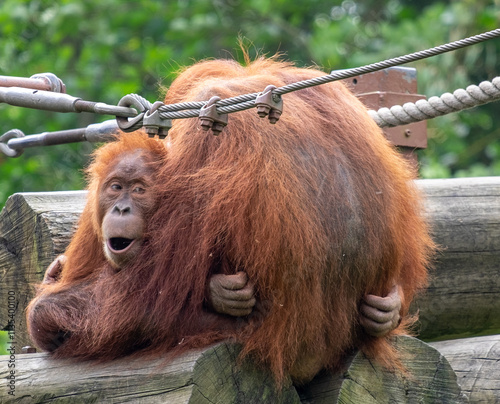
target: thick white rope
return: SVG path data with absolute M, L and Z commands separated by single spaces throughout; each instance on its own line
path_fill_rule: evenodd
M 487 81 L 481 82 L 478 86 L 474 85 L 470 85 L 465 89 L 458 89 L 452 93 L 444 93 L 440 97 L 434 96 L 426 100 L 422 99 L 414 103 L 407 103 L 386 108 L 382 108 L 377 111 L 372 110 L 368 111 L 370 115 L 380 127 L 392 127 L 434 118 L 440 116 L 459 111 L 471 108 L 500 99 L 500 76 L 496 76 L 491 82 Z

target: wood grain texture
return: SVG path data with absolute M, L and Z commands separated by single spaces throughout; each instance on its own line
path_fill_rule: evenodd
M 0 306 L 0 329 L 6 329 L 9 321 L 7 301 L 7 294 L 14 295 L 16 306 L 14 321 L 17 342 L 24 345 L 29 343 L 26 332 L 25 309 L 28 303 L 34 295 L 34 285 L 40 281 L 46 268 L 57 255 L 62 253 L 68 244 L 84 205 L 86 192 L 82 191 L 66 192 L 32 193 L 15 194 L 8 199 L 0 215 L 0 295 L 2 299 Z
M 402 355 L 402 362 L 407 370 L 407 374 L 388 371 L 372 360 L 359 353 L 353 356 L 345 371 L 332 374 L 325 372 L 317 377 L 308 385 L 299 390 L 303 404 L 326 404 L 331 403 L 354 404 L 361 403 L 365 404 L 408 403 L 448 403 L 459 404 L 468 402 L 457 384 L 457 378 L 446 358 L 433 348 L 418 339 L 403 336 L 395 338 L 395 344 Z
M 458 382 L 463 392 L 468 398 L 470 403 L 489 404 L 500 403 L 500 335 L 487 336 L 436 342 L 430 344 L 446 357 L 454 371 L 456 372 Z
M 431 282 L 426 292 L 415 304 L 420 314 L 420 337 L 426 339 L 444 339 L 473 336 L 482 333 L 498 333 L 500 328 L 500 177 L 451 179 L 441 180 L 420 180 L 416 182 L 426 195 L 426 211 L 432 226 L 433 237 L 442 249 L 437 255 L 434 268 L 431 272 Z
M 221 343 L 203 350 L 194 351 L 169 361 L 162 359 L 150 360 L 124 359 L 105 364 L 91 362 L 77 363 L 66 360 L 53 360 L 46 354 L 31 354 L 17 355 L 15 359 L 15 397 L 9 396 L 5 388 L 0 389 L 0 402 L 27 403 L 132 403 L 209 404 L 219 403 L 278 404 L 314 404 L 337 403 L 349 404 L 370 403 L 465 403 L 456 380 L 456 376 L 446 360 L 437 350 L 418 340 L 410 337 L 398 337 L 395 342 L 404 355 L 403 363 L 408 369 L 408 375 L 389 372 L 357 352 L 347 364 L 345 371 L 334 374 L 325 371 L 305 387 L 297 388 L 287 379 L 279 391 L 267 370 L 257 367 L 251 360 L 238 361 L 239 345 L 228 343 Z M 8 375 L 8 357 L 0 357 L 0 377 L 3 381 Z

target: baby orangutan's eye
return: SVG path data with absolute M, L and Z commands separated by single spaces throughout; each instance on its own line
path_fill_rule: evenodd
M 117 191 L 122 190 L 122 186 L 118 183 L 113 183 L 110 185 L 110 189 L 115 190 L 113 191 Z
M 146 192 L 145 188 L 138 186 L 133 189 L 133 191 L 134 193 L 143 194 Z

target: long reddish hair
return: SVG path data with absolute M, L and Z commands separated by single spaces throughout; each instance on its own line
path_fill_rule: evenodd
M 91 294 L 94 300 L 78 327 L 84 328 L 88 334 L 79 347 L 72 347 L 72 356 L 114 358 L 138 350 L 142 353 L 178 352 L 193 347 L 203 346 L 225 338 L 234 338 L 243 344 L 242 356 L 249 355 L 269 367 L 279 381 L 290 371 L 300 380 L 303 374 L 295 366 L 308 357 L 323 358 L 323 366 L 336 368 L 347 352 L 358 347 L 387 364 L 394 364 L 396 356 L 387 338 L 368 337 L 362 333 L 358 322 L 360 301 L 366 293 L 384 295 L 397 282 L 404 292 L 403 312 L 406 316 L 413 295 L 426 284 L 428 259 L 433 248 L 426 223 L 422 218 L 419 196 L 412 182 L 415 174 L 388 142 L 361 103 L 339 82 L 306 89 L 284 95 L 284 112 L 276 126 L 258 117 L 254 109 L 229 115 L 229 123 L 219 136 L 200 130 L 197 119 L 176 120 L 169 134 L 170 149 L 158 172 L 157 188 L 158 208 L 150 219 L 149 240 L 134 265 L 117 273 L 102 269 L 97 275 L 95 268 L 106 267 L 100 244 L 99 220 L 96 216 L 99 181 L 113 157 L 130 146 L 118 146 L 118 151 L 101 149 L 90 171 L 89 199 L 76 234 L 67 252 L 69 261 L 64 270 L 61 284 L 71 285 L 85 278 L 94 278 Z M 241 94 L 259 92 L 271 84 L 278 86 L 323 75 L 320 71 L 300 68 L 272 59 L 260 58 L 246 66 L 227 60 L 212 60 L 199 63 L 182 72 L 167 92 L 165 103 L 206 100 L 215 95 L 226 98 Z M 244 270 L 255 284 L 260 305 L 254 314 L 243 320 L 210 313 L 206 307 L 207 283 L 213 273 L 232 273 Z M 394 333 L 405 332 L 406 320 Z M 127 135 L 131 139 L 144 137 Z

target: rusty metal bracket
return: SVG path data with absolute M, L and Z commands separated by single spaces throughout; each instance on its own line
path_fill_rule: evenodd
M 168 131 L 172 126 L 172 121 L 169 119 L 165 119 L 160 116 L 159 108 L 164 104 L 160 101 L 156 101 L 150 109 L 150 110 L 145 113 L 143 121 L 143 126 L 145 130 L 149 137 L 153 137 L 157 135 L 160 139 L 164 139 L 168 135 Z
M 255 100 L 255 103 L 259 117 L 263 118 L 267 116 L 271 124 L 275 124 L 279 119 L 282 113 L 283 109 L 283 101 L 281 96 L 273 93 L 277 86 L 272 85 L 268 85 L 263 92 L 258 95 Z
M 370 109 L 377 110 L 384 107 L 390 108 L 395 105 L 402 105 L 407 102 L 415 102 L 420 99 L 425 99 L 425 96 L 417 94 L 417 74 L 416 69 L 404 67 L 392 67 L 386 69 L 353 77 L 354 78 L 342 80 L 364 104 Z M 412 162 L 417 163 L 415 149 L 422 149 L 427 147 L 427 125 L 426 120 L 414 123 L 393 127 L 384 127 L 383 131 L 388 140 L 400 150 Z
M 220 114 L 217 110 L 216 104 L 221 98 L 217 96 L 213 96 L 200 110 L 199 115 L 200 125 L 203 130 L 207 131 L 212 128 L 212 133 L 216 136 L 220 134 L 220 133 L 227 124 L 228 120 L 228 114 Z

